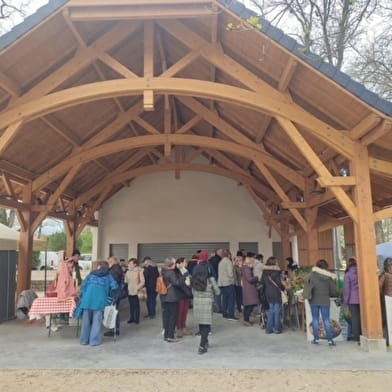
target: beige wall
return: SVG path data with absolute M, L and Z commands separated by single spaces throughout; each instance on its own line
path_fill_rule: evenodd
M 268 239 L 268 229 L 257 206 L 244 188 L 232 180 L 207 173 L 189 172 L 181 172 L 181 180 L 175 180 L 173 172 L 166 172 L 147 175 L 135 179 L 128 188 L 123 189 L 107 202 L 99 212 L 99 234 L 98 257 L 108 257 L 110 243 L 129 243 L 129 257 L 137 256 L 137 243 L 203 242 L 230 242 L 232 252 L 238 251 L 238 242 L 259 242 L 259 250 L 267 257 L 272 254 L 272 239 Z M 273 241 L 279 241 L 279 237 L 273 231 Z

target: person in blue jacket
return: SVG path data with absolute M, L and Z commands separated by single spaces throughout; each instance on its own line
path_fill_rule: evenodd
M 81 337 L 80 341 L 82 345 L 96 346 L 102 344 L 102 328 L 103 312 L 106 305 L 111 290 L 115 290 L 118 288 L 118 284 L 113 278 L 109 270 L 109 264 L 105 261 L 98 262 L 98 268 L 90 273 L 83 282 L 81 289 L 81 295 L 79 304 L 75 314 L 76 318 L 82 318 L 82 322 Z

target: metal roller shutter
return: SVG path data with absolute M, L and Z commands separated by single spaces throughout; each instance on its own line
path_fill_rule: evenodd
M 16 279 L 17 251 L 0 251 L 0 321 L 9 320 L 15 318 L 15 301 Z
M 239 242 L 239 249 L 244 249 L 248 252 L 252 252 L 253 253 L 258 254 L 258 242 Z
M 184 257 L 189 258 L 196 253 L 197 250 L 206 250 L 212 253 L 219 248 L 229 249 L 230 244 L 227 242 L 212 242 L 210 243 L 198 242 L 196 243 L 146 243 L 138 244 L 138 259 L 141 260 L 147 256 L 151 257 L 154 262 L 158 263 L 162 263 L 166 257 L 171 256 L 175 258 Z
M 109 252 L 110 256 L 113 256 L 118 258 L 119 259 L 123 259 L 127 261 L 128 259 L 128 244 L 110 244 L 109 247 Z

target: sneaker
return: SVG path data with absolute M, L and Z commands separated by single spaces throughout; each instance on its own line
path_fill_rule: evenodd
M 207 347 L 204 347 L 200 346 L 198 350 L 198 354 L 201 354 L 199 355 L 206 353 L 207 353 L 208 350 Z
M 128 324 L 136 322 L 135 321 L 131 319 L 127 321 Z
M 319 345 L 319 340 L 317 339 L 318 340 L 314 340 L 313 339 L 312 344 Z
M 195 333 L 195 336 L 201 336 L 201 335 L 200 331 L 199 331 Z
M 229 321 L 238 321 L 239 319 L 240 318 L 232 317 L 227 317 L 229 318 L 225 318 Z
M 328 344 L 328 346 L 333 347 L 331 346 L 336 346 L 336 343 L 333 341 L 329 341 Z
M 166 341 L 170 343 L 174 343 L 179 342 L 179 339 L 173 338 L 167 338 L 167 340 Z

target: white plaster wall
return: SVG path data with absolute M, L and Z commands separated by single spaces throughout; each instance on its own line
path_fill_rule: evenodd
M 259 242 L 259 250 L 267 257 L 272 254 L 272 240 L 280 241 L 279 237 L 274 231 L 272 239 L 268 238 L 268 229 L 257 206 L 244 188 L 232 180 L 211 174 L 195 172 L 181 172 L 181 180 L 175 180 L 173 172 L 164 172 L 139 177 L 132 182 L 129 188 L 125 188 L 105 203 L 99 214 L 98 257 L 103 258 L 109 255 L 109 243 L 129 243 L 129 257 L 137 256 L 137 243 L 205 242 L 211 242 L 226 241 L 230 242 L 232 252 L 238 251 L 238 241 Z

